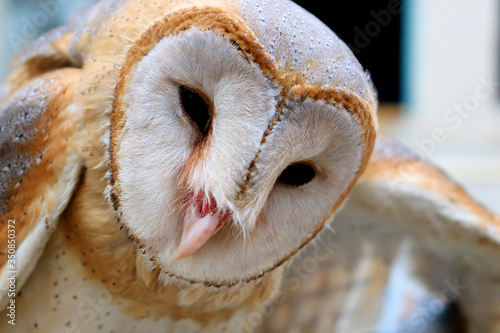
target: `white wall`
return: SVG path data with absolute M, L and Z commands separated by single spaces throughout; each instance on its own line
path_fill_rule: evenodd
M 460 180 L 468 184 L 469 190 L 477 195 L 490 206 L 500 212 L 500 56 L 499 49 L 500 9 L 498 0 L 406 0 L 403 12 L 406 24 L 405 29 L 406 40 L 404 52 L 407 56 L 404 70 L 406 82 L 404 93 L 407 102 L 406 115 L 399 126 L 391 133 L 440 165 Z

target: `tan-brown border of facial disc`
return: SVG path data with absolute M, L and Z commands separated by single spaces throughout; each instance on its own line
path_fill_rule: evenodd
M 236 43 L 245 57 L 259 66 L 265 76 L 271 80 L 282 90 L 277 99 L 277 112 L 264 135 L 261 145 L 265 143 L 266 139 L 271 133 L 276 124 L 281 120 L 287 100 L 303 100 L 308 98 L 325 101 L 349 112 L 362 129 L 362 138 L 363 150 L 361 164 L 353 180 L 322 222 L 318 224 L 314 230 L 302 240 L 300 245 L 271 267 L 258 274 L 239 281 L 227 281 L 217 282 L 192 280 L 164 271 L 168 275 L 193 284 L 198 283 L 208 286 L 219 287 L 224 286 L 228 287 L 258 279 L 284 263 L 314 238 L 343 202 L 359 177 L 365 169 L 374 146 L 376 132 L 374 119 L 367 102 L 350 92 L 339 88 L 322 89 L 306 83 L 301 73 L 294 73 L 285 68 L 280 67 L 264 49 L 255 36 L 242 19 L 235 15 L 216 7 L 194 7 L 179 10 L 169 14 L 153 23 L 130 48 L 126 57 L 115 92 L 115 99 L 111 117 L 110 146 L 110 170 L 112 175 L 110 181 L 112 188 L 110 196 L 121 227 L 127 231 L 129 238 L 135 242 L 142 251 L 149 249 L 132 235 L 125 224 L 121 220 L 120 205 L 119 168 L 117 156 L 120 136 L 125 123 L 122 100 L 135 68 L 142 58 L 150 52 L 158 42 L 162 39 L 193 27 L 203 30 L 209 30 L 214 31 Z M 254 167 L 258 154 L 249 166 L 246 182 L 242 185 L 240 194 L 244 193 L 246 184 L 249 180 L 251 172 Z M 153 256 L 152 260 L 162 269 L 161 265 Z

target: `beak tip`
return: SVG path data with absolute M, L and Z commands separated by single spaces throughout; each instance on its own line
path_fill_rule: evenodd
M 203 217 L 200 217 L 195 214 L 191 214 L 192 209 L 187 211 L 183 224 L 183 230 L 180 243 L 172 255 L 172 260 L 177 261 L 183 259 L 193 254 L 213 236 L 217 230 L 220 220 L 219 214 L 211 213 Z
M 173 254 L 171 258 L 174 261 L 178 261 L 183 259 L 188 256 L 188 255 L 184 253 L 180 253 L 179 249 L 177 249 Z

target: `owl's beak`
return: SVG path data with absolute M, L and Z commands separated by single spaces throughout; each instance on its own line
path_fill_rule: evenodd
M 198 208 L 199 205 L 194 204 L 187 207 L 183 223 L 183 230 L 180 243 L 173 255 L 173 260 L 179 260 L 187 257 L 191 255 L 201 248 L 212 236 L 216 234 L 221 227 L 226 223 L 230 216 L 228 212 L 221 213 L 214 209 L 211 211 L 207 211 L 208 208 L 205 204 Z

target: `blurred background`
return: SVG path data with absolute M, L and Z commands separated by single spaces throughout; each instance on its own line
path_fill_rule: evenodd
M 349 1 L 336 2 L 332 11 L 326 1 L 296 0 L 297 3 L 321 19 L 346 42 L 365 68 L 371 73 L 380 97 L 379 117 L 382 133 L 405 143 L 422 156 L 432 160 L 465 185 L 469 192 L 492 210 L 500 214 L 500 65 L 499 37 L 500 27 L 500 3 L 496 0 L 461 0 L 459 5 L 455 0 L 395 0 Z M 28 42 L 51 28 L 66 23 L 71 12 L 92 3 L 96 0 L 0 0 L 0 79 L 3 80 L 10 70 L 8 64 L 17 52 Z

